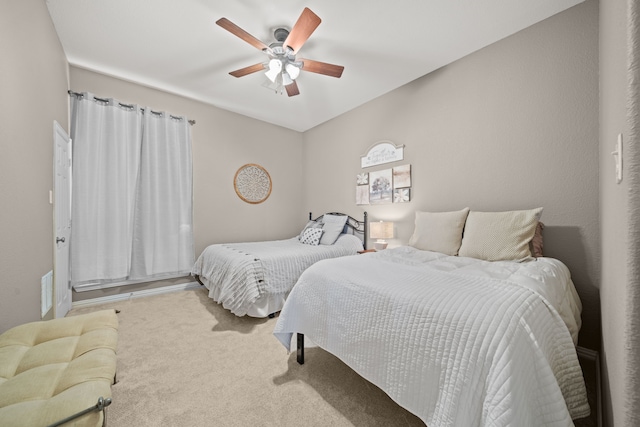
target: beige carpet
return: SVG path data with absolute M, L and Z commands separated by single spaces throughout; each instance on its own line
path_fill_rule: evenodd
M 294 354 L 288 355 L 285 349 L 271 333 L 277 319 L 238 318 L 208 298 L 204 288 L 74 309 L 68 315 L 74 315 L 107 308 L 119 309 L 119 327 L 117 384 L 112 387 L 113 401 L 107 412 L 108 427 L 139 426 L 425 426 L 419 419 L 397 405 L 382 391 L 363 379 L 335 357 L 318 348 L 305 349 L 305 365 L 298 365 Z

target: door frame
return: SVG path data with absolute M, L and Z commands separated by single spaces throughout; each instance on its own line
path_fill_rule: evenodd
M 54 318 L 64 317 L 71 308 L 72 304 L 72 293 L 70 280 L 69 255 L 71 224 L 72 154 L 72 141 L 62 126 L 54 119 L 53 128 L 53 166 L 54 184 L 52 193 L 53 213 L 53 281 L 52 306 Z M 64 168 L 66 163 L 68 181 L 65 186 L 58 176 L 59 161 Z M 67 148 L 63 159 L 57 145 L 60 137 L 66 144 Z M 65 214 L 68 218 L 59 218 Z M 65 207 L 58 206 L 63 202 Z M 58 215 L 59 211 L 63 215 Z

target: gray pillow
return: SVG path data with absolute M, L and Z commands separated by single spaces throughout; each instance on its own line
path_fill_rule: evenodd
M 346 215 L 336 215 L 325 214 L 323 217 L 323 223 L 322 228 L 323 232 L 322 236 L 320 240 L 320 244 L 327 245 L 331 245 L 335 243 L 335 242 L 342 232 L 346 222 L 348 218 Z

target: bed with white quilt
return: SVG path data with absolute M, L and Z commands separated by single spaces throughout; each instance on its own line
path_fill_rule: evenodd
M 457 426 L 572 426 L 572 420 L 590 415 L 585 386 L 575 347 L 581 323 L 581 304 L 567 268 L 560 260 L 541 256 L 532 247 L 534 237 L 542 228 L 539 219 L 542 209 L 491 213 L 465 210 L 439 213 L 416 212 L 416 228 L 408 245 L 353 257 L 318 262 L 303 273 L 287 299 L 273 333 L 290 352 L 298 346 L 298 363 L 304 363 L 304 337 L 339 358 L 363 377 L 379 387 L 400 405 L 418 416 L 430 427 Z
M 314 219 L 310 213 L 308 222 L 298 236 L 288 239 L 272 241 L 218 244 L 208 246 L 197 259 L 191 272 L 209 291 L 209 297 L 237 316 L 270 317 L 281 309 L 290 291 L 303 271 L 314 263 L 325 259 L 355 255 L 365 247 L 367 232 L 367 214 L 364 212 L 364 220 L 357 220 L 350 216 L 331 212 Z

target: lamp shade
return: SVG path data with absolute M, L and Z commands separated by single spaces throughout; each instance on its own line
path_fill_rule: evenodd
M 296 65 L 292 63 L 288 63 L 285 67 L 286 72 L 288 73 L 292 80 L 294 80 L 298 77 L 300 72 L 300 68 Z
M 282 68 L 282 63 L 280 60 L 276 59 L 271 59 L 269 63 L 269 70 L 264 74 L 274 83 L 278 75 L 281 72 Z
M 286 71 L 283 71 L 282 74 L 282 84 L 285 86 L 287 86 L 293 83 L 293 80 Z
M 370 237 L 376 239 L 388 239 L 393 238 L 394 232 L 394 223 L 389 221 L 379 221 L 370 223 Z

